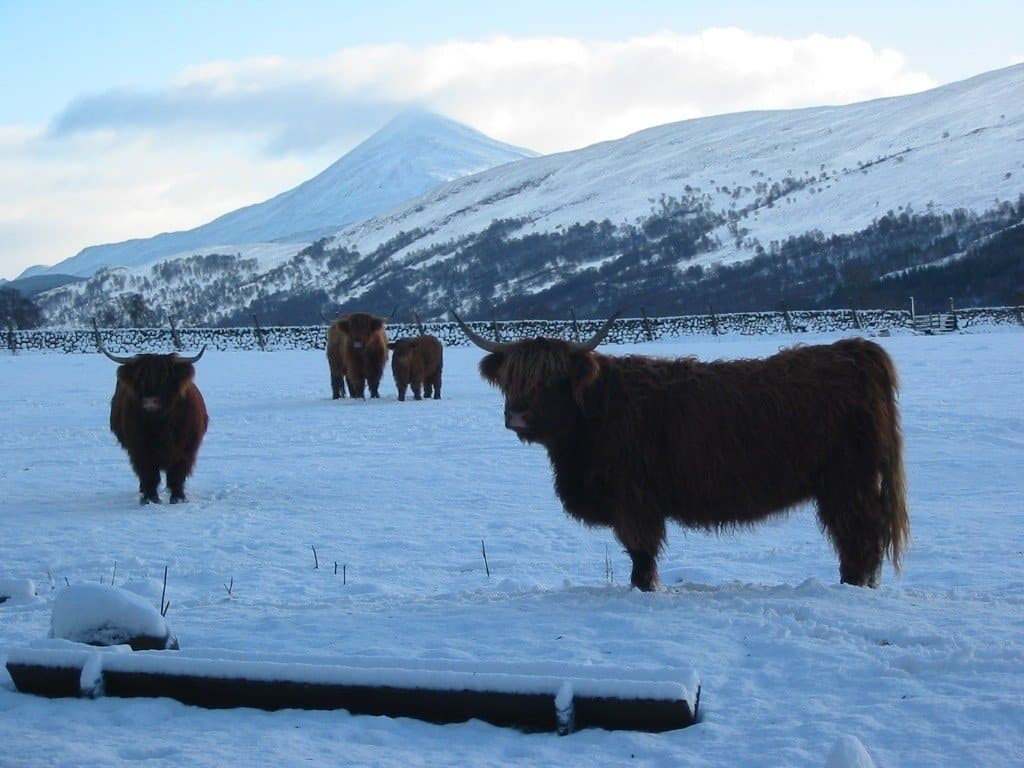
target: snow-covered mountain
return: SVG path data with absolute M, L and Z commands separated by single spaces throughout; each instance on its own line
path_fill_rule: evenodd
M 469 313 L 563 315 L 570 309 L 598 313 L 623 303 L 656 311 L 703 311 L 711 300 L 718 309 L 762 309 L 783 301 L 822 306 L 878 301 L 890 294 L 904 298 L 909 285 L 921 295 L 947 296 L 951 280 L 967 299 L 987 300 L 1006 278 L 1007 260 L 1024 232 L 1024 64 L 917 94 L 843 106 L 723 115 L 662 126 L 572 152 L 525 159 L 444 184 L 390 210 L 337 231 L 334 236 L 265 267 L 244 248 L 132 270 L 106 272 L 87 282 L 46 295 L 46 311 L 57 323 L 77 323 L 97 312 L 108 298 L 138 293 L 149 308 L 195 323 L 226 323 L 259 310 L 270 323 L 314 320 L 318 302 L 389 312 L 395 304 L 431 317 L 452 303 Z M 983 263 L 984 274 L 962 275 L 965 263 Z
M 223 215 L 195 229 L 161 234 L 154 237 L 88 247 L 53 267 L 32 267 L 21 276 L 54 272 L 89 277 L 102 268 L 112 266 L 134 267 L 184 252 L 214 246 L 238 250 L 234 245 L 280 241 L 299 244 L 292 253 L 316 238 L 390 208 L 441 183 L 536 154 L 530 151 L 498 142 L 466 126 L 436 114 L 415 110 L 403 113 L 315 177 L 268 200 Z

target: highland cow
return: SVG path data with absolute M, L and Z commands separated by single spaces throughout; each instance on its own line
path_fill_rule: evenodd
M 368 385 L 371 398 L 379 398 L 379 385 L 388 356 L 388 342 L 383 319 L 366 313 L 355 313 L 339 317 L 333 324 L 341 335 L 342 364 L 350 396 L 354 398 L 365 398 L 365 389 Z
M 197 453 L 208 426 L 208 416 L 204 400 L 194 381 L 194 365 L 203 355 L 205 347 L 194 357 L 183 357 L 176 354 L 143 354 L 127 357 L 114 356 L 101 346 L 101 351 L 118 365 L 115 392 L 111 400 L 110 429 L 128 454 L 133 468 L 138 478 L 141 503 L 160 503 L 158 491 L 162 470 L 165 474 L 171 503 L 186 502 L 184 485 L 195 464 Z
M 392 352 L 392 369 L 398 393 L 398 400 L 404 401 L 407 387 L 411 389 L 415 400 L 421 400 L 421 389 L 422 397 L 440 399 L 443 362 L 443 346 L 436 337 L 426 334 L 389 343 L 388 347 Z
M 897 572 L 909 533 L 894 362 L 878 344 L 857 337 L 828 345 L 796 346 L 764 359 L 705 362 L 693 358 L 659 359 L 641 356 L 610 357 L 593 351 L 610 329 L 614 316 L 585 344 L 543 338 L 500 344 L 478 336 L 455 316 L 467 337 L 489 353 L 479 364 L 480 374 L 505 395 L 505 425 L 523 441 L 545 446 L 553 468 L 555 490 L 569 515 L 587 524 L 610 526 L 632 560 L 631 584 L 645 591 L 657 587 L 657 558 L 665 544 L 667 519 L 688 527 L 713 531 L 750 525 L 814 499 L 819 521 L 838 553 L 841 582 L 875 587 L 886 554 Z

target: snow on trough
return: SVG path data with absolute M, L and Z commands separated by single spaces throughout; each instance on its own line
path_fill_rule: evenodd
M 474 370 L 481 354 L 465 346 L 446 349 L 444 400 L 398 403 L 389 379 L 378 402 L 331 401 L 326 362 L 320 350 L 206 352 L 195 378 L 209 405 L 211 426 L 190 485 L 190 504 L 138 507 L 136 478 L 106 425 L 115 372 L 100 355 L 20 354 L 0 357 L 0 579 L 31 580 L 37 593 L 0 604 L 0 657 L 45 640 L 54 603 L 63 585 L 109 583 L 115 562 L 118 586 L 158 606 L 167 565 L 169 615 L 185 654 L 218 647 L 221 659 L 278 658 L 288 665 L 368 657 L 366 670 L 388 658 L 427 671 L 433 664 L 502 665 L 539 675 L 550 664 L 618 671 L 627 682 L 637 670 L 692 668 L 701 674 L 701 719 L 694 727 L 663 733 L 585 730 L 564 738 L 501 729 L 478 721 L 447 725 L 329 711 L 204 710 L 164 699 L 48 699 L 20 694 L 0 670 L 0 766 L 224 765 L 229 764 L 404 766 L 457 764 L 471 768 L 502 765 L 813 766 L 854 758 L 852 737 L 878 767 L 949 765 L 1017 766 L 1024 762 L 1024 625 L 1020 620 L 1024 597 L 1024 410 L 1024 331 L 1006 325 L 991 332 L 879 338 L 899 365 L 912 532 L 902 578 L 887 568 L 877 591 L 839 585 L 835 556 L 806 509 L 757 528 L 711 535 L 674 528 L 661 562 L 664 590 L 649 595 L 628 589 L 629 562 L 607 530 L 583 528 L 561 513 L 543 450 L 521 444 L 503 428 L 501 399 Z M 699 337 L 606 348 L 609 353 L 694 354 L 704 359 L 762 356 L 790 343 L 833 340 L 831 334 Z M 485 540 L 491 576 L 485 574 L 480 542 Z
M 138 637 L 165 638 L 171 634 L 169 627 L 157 608 L 142 597 L 126 590 L 102 584 L 75 584 L 59 590 L 54 597 L 49 636 L 74 642 L 108 646 L 126 643 Z

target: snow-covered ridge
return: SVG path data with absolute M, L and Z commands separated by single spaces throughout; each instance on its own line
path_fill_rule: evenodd
M 985 209 L 996 199 L 1014 199 L 1024 187 L 1024 67 L 1017 65 L 921 93 L 843 106 L 729 114 L 668 124 L 575 151 L 524 160 L 434 189 L 398 208 L 338 232 L 339 241 L 366 254 L 401 231 L 421 230 L 430 233 L 394 255 L 483 230 L 495 219 L 526 218 L 521 234 L 547 232 L 588 220 L 633 221 L 647 213 L 662 195 L 678 196 L 689 189 L 711 195 L 714 207 L 729 209 L 755 208 L 744 220 L 747 236 L 765 243 L 814 228 L 827 232 L 852 232 L 864 227 L 891 208 Z M 714 258 L 743 258 L 746 250 L 725 235 L 723 251 Z M 770 201 L 773 186 L 789 192 Z

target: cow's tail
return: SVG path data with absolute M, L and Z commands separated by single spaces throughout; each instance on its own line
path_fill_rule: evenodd
M 890 356 L 879 347 L 884 387 L 879 439 L 882 447 L 881 465 L 879 469 L 880 479 L 880 491 L 885 525 L 884 536 L 884 549 L 895 570 L 900 571 L 902 554 L 909 542 L 910 536 L 910 526 L 906 495 L 906 484 L 903 457 L 903 443 L 897 397 L 899 382 L 895 366 Z

